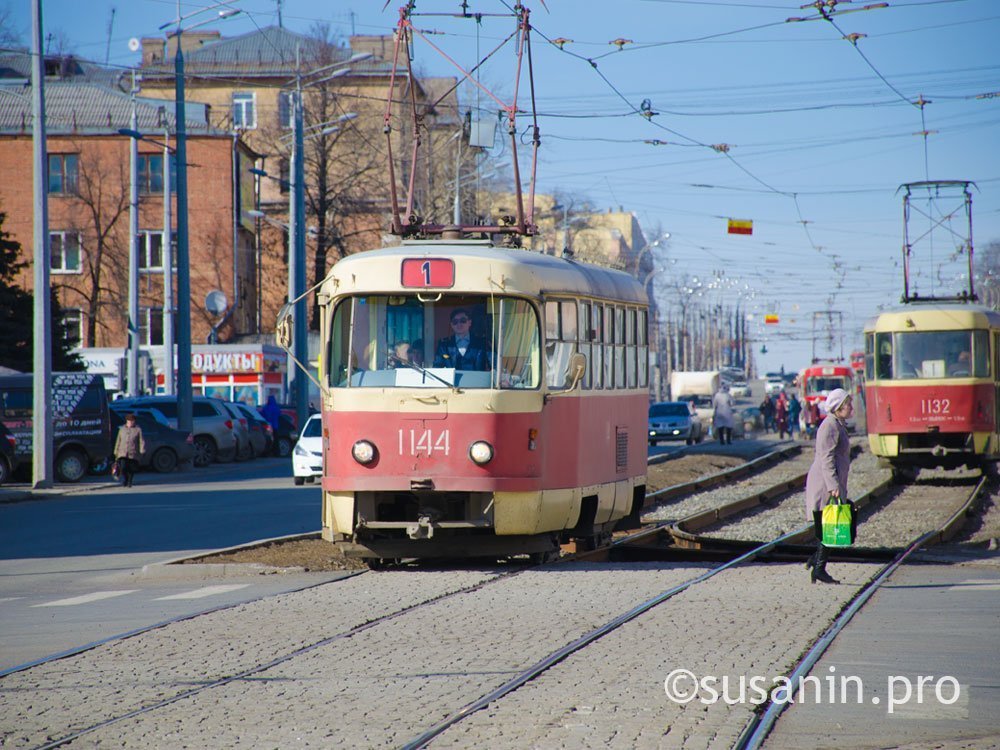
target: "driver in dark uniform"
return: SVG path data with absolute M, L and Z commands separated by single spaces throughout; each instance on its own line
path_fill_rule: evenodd
M 460 370 L 479 370 L 486 371 L 491 369 L 491 364 L 488 344 L 483 338 L 471 335 L 472 321 L 471 314 L 464 308 L 457 308 L 451 313 L 450 320 L 453 335 L 439 340 L 436 348 L 433 367 L 445 367 Z

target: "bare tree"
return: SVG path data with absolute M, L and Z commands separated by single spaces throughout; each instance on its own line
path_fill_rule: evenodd
M 0 48 L 20 48 L 24 46 L 20 35 L 14 25 L 12 18 L 12 11 L 9 4 L 4 4 L 0 9 Z
M 70 198 L 72 210 L 68 212 L 67 229 L 80 232 L 82 243 L 81 272 L 79 276 L 61 276 L 61 286 L 75 292 L 82 301 L 87 318 L 83 345 L 89 347 L 97 346 L 98 320 L 107 332 L 107 320 L 102 311 L 107 310 L 120 320 L 124 320 L 123 301 L 127 295 L 128 245 L 128 222 L 123 220 L 128 210 L 128 182 L 127 163 L 94 150 L 82 149 L 77 145 L 80 154 L 77 193 Z

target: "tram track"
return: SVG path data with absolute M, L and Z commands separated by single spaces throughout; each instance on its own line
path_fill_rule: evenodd
M 493 584 L 534 569 L 527 566 L 495 575 L 491 571 L 488 578 L 433 598 L 421 599 L 412 604 L 342 629 L 335 633 L 292 648 L 286 648 L 284 652 L 228 672 L 213 679 L 202 674 L 196 687 L 189 687 L 130 708 L 116 711 L 114 716 L 107 716 L 54 738 L 41 747 L 57 747 L 71 743 L 77 739 L 132 719 L 140 719 L 184 700 L 195 699 L 209 691 L 221 689 L 234 684 L 243 685 L 262 679 L 269 670 L 279 670 L 293 662 L 304 661 L 327 646 L 347 642 L 395 622 L 408 622 L 407 618 L 438 604 L 453 602 L 464 595 L 482 592 Z M 739 558 L 717 566 L 708 571 L 669 588 L 633 607 L 627 612 L 610 619 L 602 626 L 588 631 L 562 646 L 511 680 L 487 692 L 476 703 L 486 700 L 485 706 L 529 682 L 566 657 L 577 652 L 682 591 L 740 563 L 760 559 L 783 541 L 777 539 L 746 552 Z M 371 580 L 385 574 L 377 573 L 355 576 Z M 461 710 L 467 714 L 474 711 L 469 705 Z M 578 556 L 572 559 L 578 562 L 590 558 Z M 173 683 L 184 683 L 179 674 Z M 404 571 L 387 575 L 407 575 Z M 120 690 L 116 704 L 120 707 Z M 556 564 L 547 567 L 554 569 L 560 566 Z
M 439 596 L 422 599 L 408 606 L 388 612 L 367 621 L 308 642 L 274 656 L 254 662 L 215 676 L 200 674 L 197 687 L 178 691 L 165 697 L 161 695 L 155 700 L 142 700 L 123 711 L 116 711 L 115 716 L 102 716 L 84 726 L 76 727 L 40 746 L 45 747 L 59 747 L 76 739 L 113 724 L 150 713 L 182 700 L 196 696 L 202 692 L 248 678 L 337 641 L 350 638 L 378 625 L 386 623 L 446 599 L 477 591 L 490 584 L 529 570 L 532 566 L 527 565 L 495 574 L 491 570 L 489 578 Z M 205 612 L 176 618 L 112 637 L 7 670 L 0 678 L 96 650 L 104 646 L 112 647 L 151 632 L 165 629 L 172 625 L 203 619 L 211 615 L 252 605 L 254 601 L 237 605 L 222 607 Z M 778 451 L 779 457 L 766 456 L 761 460 L 750 462 L 752 466 L 764 466 L 787 455 L 787 451 Z M 373 578 L 381 574 L 361 571 L 348 578 Z M 347 578 L 318 585 L 324 587 L 338 584 Z M 690 487 L 699 486 L 695 481 Z M 570 556 L 567 561 L 577 559 Z
M 804 526 L 763 543 L 754 542 L 752 547 L 741 554 L 648 599 L 551 653 L 491 692 L 471 702 L 403 745 L 404 750 L 419 750 L 464 720 L 509 695 L 565 660 L 677 595 L 722 573 L 744 563 L 764 560 L 777 549 L 814 532 L 811 525 Z M 813 666 L 835 637 L 885 580 L 915 551 L 926 545 L 949 539 L 959 527 L 986 485 L 985 477 L 976 483 L 970 493 L 966 486 L 962 502 L 950 512 L 941 524 L 915 538 L 852 596 L 832 626 L 821 634 L 796 664 L 788 678 L 789 683 L 795 685 Z M 733 749 L 758 748 L 788 701 L 781 701 L 759 707 Z M 626 548 L 638 539 L 658 538 L 668 526 L 659 525 L 619 540 L 611 546 Z M 883 482 L 879 492 L 870 492 L 871 498 L 876 498 L 889 482 Z M 598 555 L 596 551 L 578 557 L 592 559 Z

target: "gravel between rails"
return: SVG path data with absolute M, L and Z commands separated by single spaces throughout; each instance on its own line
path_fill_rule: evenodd
M 804 506 L 805 491 L 798 491 L 729 519 L 725 519 L 702 529 L 698 533 L 704 536 L 727 539 L 768 541 L 798 528 L 807 522 Z M 877 458 L 868 451 L 864 451 L 852 461 L 848 484 L 849 497 L 857 497 L 890 477 L 890 470 L 878 467 Z M 859 540 L 862 533 L 859 528 Z
M 368 573 L 299 592 L 272 597 L 179 622 L 64 659 L 50 662 L 0 678 L 0 748 L 35 747 L 70 733 L 185 692 L 195 687 L 244 671 L 406 607 L 497 577 L 498 569 L 454 571 L 408 571 L 392 574 Z M 237 746 L 236 742 L 205 741 L 201 747 Z M 176 747 L 171 742 L 133 747 Z M 90 747 L 89 735 L 78 742 Z M 252 714 L 246 720 L 255 724 Z
M 788 480 L 807 471 L 812 461 L 813 455 L 811 448 L 804 448 L 802 452 L 758 473 L 735 482 L 725 484 L 687 496 L 680 500 L 671 501 L 651 507 L 644 512 L 641 521 L 646 524 L 671 520 L 678 520 L 687 516 L 733 502 L 757 493 L 780 482 Z

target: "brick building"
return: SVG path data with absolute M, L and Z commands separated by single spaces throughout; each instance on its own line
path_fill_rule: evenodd
M 339 257 L 379 246 L 389 225 L 389 179 L 383 127 L 392 63 L 392 37 L 352 36 L 349 47 L 273 26 L 227 39 L 214 30 L 182 33 L 186 80 L 186 99 L 207 104 L 209 124 L 222 130 L 237 132 L 262 157 L 258 166 L 274 179 L 258 180 L 259 209 L 268 217 L 261 224 L 261 316 L 263 332 L 271 332 L 280 306 L 286 301 L 288 289 L 288 251 L 285 224 L 288 219 L 293 94 L 297 72 L 302 73 L 305 144 L 307 287 L 317 283 Z M 450 211 L 450 200 L 439 200 L 446 185 L 434 163 L 442 145 L 460 125 L 454 79 L 409 80 L 404 67 L 398 68 L 391 113 L 398 185 L 402 194 L 411 171 L 416 172 L 418 210 L 426 219 L 433 210 Z M 142 39 L 142 95 L 173 98 L 177 37 L 170 33 L 164 38 Z M 422 117 L 422 156 L 416 166 L 409 164 L 413 130 L 406 116 L 412 86 Z M 454 156 L 447 156 L 440 163 L 454 165 Z
M 131 97 L 120 88 L 125 81 L 66 64 L 47 66 L 46 99 L 49 217 L 52 284 L 83 347 L 124 346 L 127 337 L 129 226 L 129 138 L 117 131 L 131 126 Z M 245 175 L 258 156 L 237 136 L 208 126 L 205 107 L 188 106 L 189 243 L 191 263 L 191 300 L 177 300 L 177 304 L 191 304 L 192 341 L 205 341 L 216 320 L 205 311 L 203 301 L 208 292 L 218 288 L 228 296 L 231 308 L 219 335 L 222 342 L 256 330 L 256 265 L 252 219 L 239 212 L 239 174 Z M 28 264 L 19 283 L 30 290 L 32 283 L 33 228 L 31 87 L 27 79 L 27 55 L 6 55 L 0 62 L 0 211 L 6 214 L 4 229 L 21 245 Z M 140 331 L 143 345 L 162 344 L 163 278 L 163 148 L 147 142 L 139 142 L 139 183 Z M 139 131 L 155 139 L 174 138 L 173 103 L 138 98 L 136 104 Z M 172 229 L 176 230 L 176 211 L 174 207 Z

